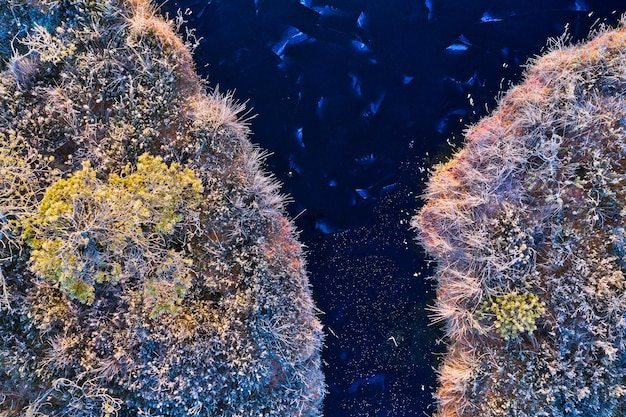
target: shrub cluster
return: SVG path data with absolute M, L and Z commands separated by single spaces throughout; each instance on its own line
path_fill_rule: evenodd
M 531 333 L 537 329 L 536 321 L 545 311 L 545 304 L 539 301 L 538 297 L 532 293 L 518 294 L 515 291 L 504 295 L 497 296 L 492 300 L 485 300 L 481 306 L 479 311 L 483 316 L 492 319 L 495 330 L 503 339 L 507 340 L 517 337 L 518 333 L 523 332 Z
M 33 248 L 30 254 L 31 269 L 37 276 L 49 279 L 56 283 L 73 298 L 87 304 L 92 304 L 95 296 L 95 284 L 106 282 L 117 283 L 126 276 L 142 279 L 147 294 L 156 299 L 152 315 L 165 311 L 174 312 L 189 288 L 192 261 L 171 247 L 167 241 L 181 221 L 193 221 L 197 214 L 193 210 L 198 205 L 202 191 L 202 184 L 190 169 L 182 170 L 178 164 L 165 165 L 160 158 L 144 154 L 139 157 L 134 172 L 121 176 L 112 173 L 106 183 L 96 178 L 96 171 L 85 161 L 81 170 L 57 181 L 47 188 L 35 215 L 27 219 L 28 244 Z
M 195 73 L 191 53 L 196 41 L 192 34 L 184 41 L 174 33 L 182 18 L 163 20 L 147 0 L 13 0 L 0 3 L 0 417 L 18 417 L 253 416 L 318 417 L 325 390 L 320 361 L 322 330 L 313 305 L 300 246 L 291 223 L 284 217 L 283 199 L 274 180 L 263 171 L 263 154 L 250 143 L 243 105 L 216 90 L 209 93 Z
M 412 222 L 424 247 L 436 260 L 437 300 L 434 309 L 436 319 L 444 321 L 449 348 L 439 370 L 438 417 L 495 416 L 538 417 L 617 417 L 626 415 L 626 243 L 623 225 L 626 212 L 626 53 L 626 29 L 624 20 L 618 29 L 602 28 L 586 43 L 566 47 L 563 39 L 554 41 L 548 53 L 530 62 L 523 82 L 503 96 L 493 114 L 467 130 L 465 147 L 433 171 L 424 194 L 426 203 Z

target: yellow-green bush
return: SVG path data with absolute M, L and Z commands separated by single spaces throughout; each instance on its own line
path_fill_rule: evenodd
M 22 218 L 32 212 L 36 205 L 36 197 L 39 192 L 39 181 L 50 181 L 55 173 L 48 165 L 49 159 L 43 157 L 27 144 L 23 137 L 13 130 L 0 132 L 0 262 L 10 260 L 15 250 L 19 249 L 22 224 Z
M 183 169 L 177 164 L 166 165 L 161 158 L 143 154 L 139 158 L 135 171 L 128 165 L 120 175 L 111 174 L 106 182 L 97 178 L 95 170 L 86 161 L 81 170 L 51 185 L 46 191 L 36 213 L 29 221 L 28 230 L 31 252 L 31 270 L 39 276 L 55 282 L 73 298 L 90 305 L 94 300 L 95 284 L 106 282 L 116 283 L 122 279 L 138 278 L 143 279 L 148 299 L 154 301 L 153 314 L 175 310 L 175 306 L 184 295 L 189 285 L 189 261 L 179 252 L 167 247 L 166 240 L 194 209 L 202 192 L 202 184 L 190 169 Z
M 51 158 L 43 157 L 25 141 L 23 137 L 14 130 L 8 130 L 0 133 L 0 300 L 0 307 L 10 307 L 7 283 L 2 270 L 22 253 L 22 239 L 23 219 L 35 210 L 40 181 L 45 183 L 53 180 L 56 173 L 48 164 Z
M 503 339 L 508 340 L 515 337 L 521 332 L 532 332 L 537 329 L 536 321 L 545 311 L 545 305 L 535 294 L 529 293 L 519 294 L 516 292 L 512 292 L 484 302 L 481 307 L 481 312 L 488 316 L 492 316 L 494 320 L 493 325 L 497 332 Z

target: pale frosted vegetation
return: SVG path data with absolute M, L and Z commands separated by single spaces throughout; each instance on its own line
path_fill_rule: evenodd
M 262 153 L 249 142 L 245 106 L 218 91 L 207 92 L 205 83 L 196 76 L 191 55 L 196 40 L 191 33 L 184 41 L 175 32 L 182 18 L 166 21 L 156 16 L 152 4 L 143 0 L 11 0 L 0 3 L 0 417 L 235 416 L 318 417 L 325 389 L 320 367 L 321 327 L 314 310 L 300 246 L 291 223 L 284 217 L 283 199 L 274 180 L 263 171 Z
M 438 411 L 439 417 L 621 417 L 626 415 L 626 236 L 624 229 L 626 209 L 626 33 L 623 21 L 620 29 L 602 29 L 584 44 L 569 46 L 562 40 L 554 41 L 548 53 L 530 62 L 522 83 L 503 95 L 494 113 L 466 131 L 466 145 L 447 162 L 434 169 L 424 194 L 425 204 L 413 221 L 420 240 L 428 253 L 436 259 L 437 298 L 433 318 L 443 321 L 449 346 L 439 370 Z

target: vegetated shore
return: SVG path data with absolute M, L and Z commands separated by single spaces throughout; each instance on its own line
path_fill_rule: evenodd
M 424 192 L 425 205 L 413 219 L 419 240 L 436 262 L 437 300 L 433 310 L 435 319 L 443 321 L 449 346 L 438 372 L 437 417 L 496 416 L 587 416 L 617 417 L 626 415 L 626 229 L 626 33 L 624 17 L 618 29 L 602 28 L 585 43 L 567 46 L 565 39 L 554 40 L 546 54 L 530 61 L 522 83 L 505 94 L 492 114 L 467 130 L 465 146 L 448 161 L 435 168 Z
M 0 7 L 0 317 L 0 416 L 64 416 L 319 416 L 325 388 L 320 361 L 322 331 L 312 300 L 301 247 L 291 223 L 285 216 L 284 199 L 275 180 L 263 170 L 263 153 L 249 142 L 245 105 L 235 102 L 229 93 L 207 92 L 207 84 L 196 75 L 191 54 L 196 40 L 191 33 L 185 40 L 175 33 L 183 22 L 180 15 L 169 21 L 157 16 L 154 6 L 147 0 L 36 0 L 4 2 Z

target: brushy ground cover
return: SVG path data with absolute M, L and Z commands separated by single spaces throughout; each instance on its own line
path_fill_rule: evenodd
M 284 217 L 284 201 L 275 182 L 262 169 L 262 153 L 249 142 L 244 107 L 218 91 L 207 93 L 205 83 L 196 76 L 191 55 L 195 37 L 179 38 L 180 16 L 169 22 L 157 17 L 151 4 L 144 0 L 10 0 L 0 3 L 0 416 L 104 416 L 318 416 L 325 389 L 320 367 L 321 329 L 311 298 L 301 250 L 291 223 Z
M 424 194 L 426 203 L 412 222 L 423 245 L 436 261 L 437 299 L 434 311 L 435 319 L 444 321 L 449 347 L 439 370 L 438 417 L 527 417 L 622 417 L 626 415 L 626 137 L 626 21 L 617 29 L 602 28 L 583 44 L 567 46 L 563 39 L 554 41 L 547 54 L 530 62 L 522 82 L 502 97 L 494 113 L 466 131 L 466 144 L 451 160 L 434 169 Z

